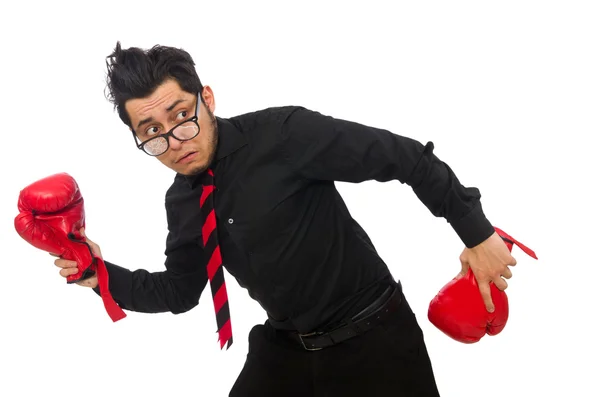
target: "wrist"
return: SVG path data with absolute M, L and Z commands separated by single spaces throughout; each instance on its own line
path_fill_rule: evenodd
M 467 248 L 472 248 L 478 245 L 490 237 L 495 231 L 494 227 L 485 215 L 480 204 L 477 205 L 477 206 L 461 219 L 451 223 L 451 225 L 459 237 Z
M 77 284 L 84 287 L 88 287 L 93 289 L 98 287 L 98 283 L 97 274 L 93 274 L 93 275 L 83 280 L 77 282 Z

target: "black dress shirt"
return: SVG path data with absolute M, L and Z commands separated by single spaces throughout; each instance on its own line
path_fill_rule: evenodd
M 334 118 L 297 106 L 267 109 L 226 119 L 217 117 L 219 141 L 213 166 L 216 188 L 215 204 L 219 238 L 225 268 L 267 312 L 269 320 L 276 327 L 304 332 L 321 329 L 361 310 L 392 280 L 387 266 L 378 254 L 366 233 L 350 214 L 334 184 L 339 181 L 356 183 L 369 180 L 384 182 L 395 180 L 408 185 L 433 215 L 447 220 L 467 247 L 473 247 L 490 236 L 495 231 L 483 213 L 478 188 L 462 186 L 450 167 L 435 156 L 432 142 L 424 144 L 388 131 Z M 187 177 L 177 173 L 165 199 L 168 224 L 165 271 L 149 272 L 143 269 L 133 271 L 106 261 L 110 278 L 110 289 L 115 300 L 125 309 L 142 312 L 163 312 L 182 313 L 195 307 L 207 283 L 206 262 L 201 243 L 201 219 L 199 200 L 202 190 L 199 177 Z

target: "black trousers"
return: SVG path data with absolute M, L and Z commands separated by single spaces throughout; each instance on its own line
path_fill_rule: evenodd
M 249 335 L 249 351 L 246 362 L 230 393 L 229 397 L 301 397 L 376 397 L 380 396 L 411 397 L 440 397 L 422 332 L 410 307 L 402 294 L 402 303 L 397 311 L 385 321 L 361 335 L 318 351 L 306 351 L 302 346 L 295 343 L 267 323 L 253 327 Z

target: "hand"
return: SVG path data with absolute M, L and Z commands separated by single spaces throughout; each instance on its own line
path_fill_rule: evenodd
M 460 260 L 462 264 L 461 276 L 466 275 L 470 267 L 477 281 L 481 295 L 483 299 L 488 312 L 492 312 L 495 310 L 493 301 L 491 295 L 490 284 L 492 281 L 500 291 L 504 291 L 508 286 L 506 279 L 513 277 L 509 266 L 515 266 L 517 262 L 498 233 L 494 231 L 494 234 L 478 245 L 472 248 L 465 248 L 460 256 Z
M 54 261 L 54 264 L 61 269 L 59 272 L 60 275 L 65 278 L 78 272 L 77 263 L 76 261 L 67 260 L 59 258 Z M 96 274 L 83 280 L 76 282 L 77 285 L 93 288 L 97 287 L 98 281 L 97 274 Z M 102 258 L 101 250 L 97 244 L 88 239 L 85 235 L 84 228 L 80 228 L 80 232 L 83 237 L 85 237 L 86 241 L 90 246 L 94 254 L 101 258 Z M 56 255 L 50 254 L 51 255 L 57 257 Z

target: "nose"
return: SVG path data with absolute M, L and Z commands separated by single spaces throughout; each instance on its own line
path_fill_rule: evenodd
M 182 142 L 176 139 L 172 136 L 170 136 L 168 137 L 169 141 L 169 147 L 175 150 L 179 150 L 181 148 L 182 144 Z

